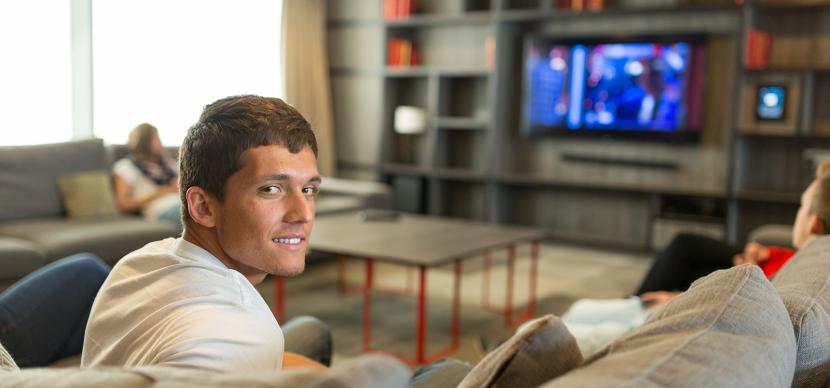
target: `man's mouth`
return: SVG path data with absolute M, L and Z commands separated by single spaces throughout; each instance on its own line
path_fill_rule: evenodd
M 272 239 L 273 242 L 283 244 L 293 245 L 297 245 L 303 242 L 305 238 L 294 237 L 290 237 L 292 238 L 276 238 Z

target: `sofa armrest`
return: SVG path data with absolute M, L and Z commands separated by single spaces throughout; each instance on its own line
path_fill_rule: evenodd
M 344 196 L 360 198 L 363 203 L 363 207 L 370 208 L 390 208 L 392 204 L 391 195 L 391 189 L 389 185 L 377 182 L 353 180 L 330 177 L 324 177 L 320 189 L 320 193 L 322 197 L 340 196 Z

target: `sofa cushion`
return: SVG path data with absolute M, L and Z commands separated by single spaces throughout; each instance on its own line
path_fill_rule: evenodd
M 19 370 L 19 368 L 11 356 L 5 348 L 0 343 L 0 370 L 6 370 L 15 371 Z
M 552 315 L 548 315 L 527 324 L 507 341 L 491 352 L 475 366 L 459 384 L 459 388 L 488 387 L 534 387 L 563 374 L 579 365 L 584 360 L 575 339 L 560 319 Z
M 779 272 L 772 281 L 778 291 L 789 313 L 798 347 L 798 355 L 793 387 L 801 387 L 826 386 L 830 381 L 830 236 L 824 236 L 816 239 L 798 252 Z
M 179 233 L 173 225 L 161 221 L 155 222 L 146 221 L 137 217 L 118 216 L 113 218 L 89 219 L 42 219 L 11 222 L 0 224 L 0 235 L 10 236 L 33 242 L 45 248 L 47 253 L 47 259 L 51 261 L 80 252 L 92 252 L 111 265 L 128 253 L 141 247 L 149 242 L 177 235 Z
M 58 177 L 75 172 L 94 170 L 107 170 L 107 163 L 105 149 L 100 138 L 81 141 L 31 146 L 0 147 L 0 221 L 34 218 L 59 217 L 63 215 L 63 210 L 59 196 L 58 185 Z
M 0 278 L 7 279 L 15 279 L 23 276 L 39 268 L 47 263 L 47 251 L 42 247 L 24 240 L 8 237 L 0 237 L 0 270 Z
M 786 309 L 774 288 L 758 266 L 743 265 L 726 270 L 718 271 L 695 282 L 688 291 L 678 296 L 658 311 L 644 323 L 587 360 L 584 366 L 551 382 L 543 387 L 618 387 L 622 386 L 731 387 L 790 386 L 795 368 L 796 346 Z
M 73 218 L 78 218 L 108 216 L 115 216 L 119 212 L 114 199 L 114 194 L 110 183 L 111 179 L 109 173 L 102 171 L 90 171 L 61 176 L 58 182 L 62 203 L 68 217 Z
M 327 371 L 309 368 L 303 368 L 279 371 L 267 371 L 251 373 L 222 373 L 180 368 L 152 366 L 123 369 L 115 367 L 100 367 L 84 369 L 72 368 L 35 368 L 18 371 L 4 371 L 0 368 L 0 386 L 29 387 L 128 387 L 132 388 L 147 387 L 175 387 L 179 388 L 226 387 L 385 387 L 393 388 L 407 386 L 411 372 L 398 361 L 385 356 L 366 355 L 339 364 Z

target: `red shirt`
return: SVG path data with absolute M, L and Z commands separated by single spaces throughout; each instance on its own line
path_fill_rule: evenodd
M 769 258 L 764 262 L 759 265 L 762 269 L 767 278 L 772 278 L 790 258 L 794 255 L 796 251 L 788 248 L 769 246 Z

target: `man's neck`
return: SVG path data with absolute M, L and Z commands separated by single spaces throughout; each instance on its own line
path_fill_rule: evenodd
M 267 275 L 257 270 L 244 265 L 232 259 L 224 250 L 219 242 L 214 229 L 210 229 L 199 226 L 186 226 L 182 238 L 186 241 L 200 247 L 210 253 L 225 265 L 229 269 L 234 270 L 242 274 L 251 284 L 255 286 L 261 283 Z

